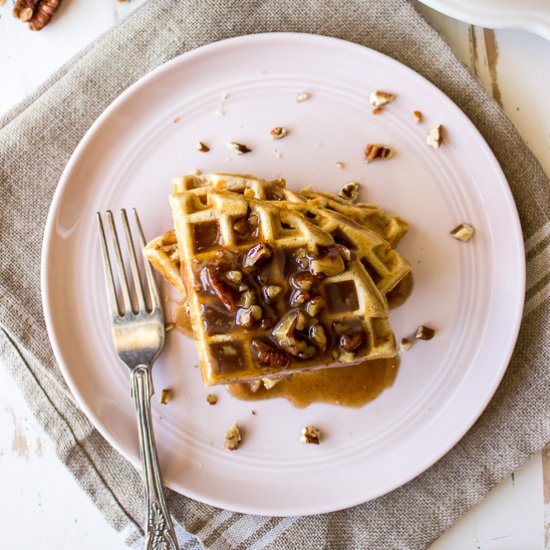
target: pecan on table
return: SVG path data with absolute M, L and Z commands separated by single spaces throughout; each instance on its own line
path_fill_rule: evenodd
M 45 27 L 50 21 L 53 15 L 57 10 L 61 4 L 62 0 L 16 0 L 14 5 L 13 12 L 14 16 L 23 22 L 27 22 L 30 30 L 37 31 Z

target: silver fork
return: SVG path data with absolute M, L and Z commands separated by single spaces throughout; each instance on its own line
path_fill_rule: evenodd
M 144 257 L 145 272 L 151 307 L 147 307 L 131 231 L 126 212 L 123 208 L 121 214 L 129 254 L 131 273 L 138 305 L 137 313 L 132 310 L 129 285 L 114 219 L 111 211 L 106 212 L 107 221 L 110 229 L 118 272 L 123 306 L 119 307 L 111 263 L 101 213 L 97 214 L 103 261 L 108 307 L 111 319 L 112 333 L 115 349 L 120 359 L 130 369 L 130 387 L 137 411 L 140 453 L 143 471 L 142 475 L 145 487 L 146 507 L 145 529 L 146 533 L 145 546 L 146 550 L 178 550 L 177 540 L 164 497 L 152 424 L 150 399 L 154 392 L 151 375 L 151 368 L 163 347 L 165 336 L 165 328 L 161 303 L 151 267 Z M 138 230 L 140 250 L 145 246 L 145 240 L 137 212 L 134 208 L 135 219 Z

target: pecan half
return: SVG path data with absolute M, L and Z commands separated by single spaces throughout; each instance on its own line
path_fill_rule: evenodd
M 206 265 L 208 266 L 203 267 L 200 273 L 200 277 L 202 285 L 205 290 L 211 289 L 220 300 L 227 310 L 231 312 L 235 312 L 239 298 L 239 292 L 229 284 L 223 280 L 222 276 L 214 266 Z
M 272 345 L 260 340 L 252 340 L 251 345 L 259 361 L 266 365 L 276 367 L 286 367 L 289 365 L 290 361 L 285 352 Z
M 50 21 L 52 17 L 61 4 L 62 0 L 16 0 L 13 9 L 13 15 L 23 22 L 28 22 L 29 29 L 33 31 L 38 31 L 45 27 Z

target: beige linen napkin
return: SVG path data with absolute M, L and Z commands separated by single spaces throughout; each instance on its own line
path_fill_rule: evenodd
M 143 506 L 139 474 L 103 440 L 76 405 L 55 363 L 45 329 L 40 299 L 39 272 L 41 243 L 46 216 L 54 189 L 70 155 L 92 122 L 117 95 L 151 69 L 179 54 L 212 41 L 243 34 L 272 31 L 295 31 L 330 35 L 363 44 L 396 58 L 433 82 L 465 111 L 491 146 L 506 174 L 520 212 L 527 247 L 528 285 L 525 318 L 515 353 L 503 382 L 484 414 L 458 445 L 429 470 L 405 486 L 381 498 L 342 512 L 303 518 L 254 517 L 218 510 L 168 491 L 169 504 L 176 522 L 182 548 L 236 548 L 311 549 L 328 548 L 423 549 L 500 481 L 550 441 L 549 394 L 550 333 L 548 296 L 550 227 L 549 218 L 549 182 L 510 122 L 437 34 L 406 0 L 298 0 L 280 3 L 274 0 L 152 0 L 64 66 L 28 99 L 0 119 L 1 248 L 0 311 L 0 345 L 2 360 L 19 384 L 38 420 L 55 442 L 58 455 L 114 528 L 122 532 L 128 544 L 137 549 L 143 545 L 141 526 Z

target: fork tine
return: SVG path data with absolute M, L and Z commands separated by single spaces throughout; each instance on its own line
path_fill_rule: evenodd
M 111 233 L 119 275 L 119 279 L 124 303 L 124 314 L 132 313 L 132 308 L 127 278 L 122 257 L 118 236 L 112 213 L 109 209 L 106 213 Z
M 155 281 L 153 272 L 150 264 L 147 258 L 144 258 L 144 263 L 148 287 L 149 287 L 151 302 L 153 309 L 157 308 L 161 308 L 160 300 L 157 286 Z M 142 252 L 146 245 L 144 234 L 140 220 L 136 209 L 134 207 L 133 211 L 138 229 L 139 242 Z
M 110 316 L 116 316 L 120 315 L 115 289 L 115 285 L 113 275 L 111 263 L 107 247 L 105 233 L 101 214 L 97 211 L 97 217 L 103 263 L 105 284 Z
M 125 209 L 121 209 L 121 216 L 125 233 L 128 248 L 130 255 L 130 264 L 135 286 L 135 290 L 138 302 L 139 311 L 144 312 L 146 311 L 146 307 L 144 297 L 143 288 L 140 275 L 132 236 L 128 221 L 127 213 Z

